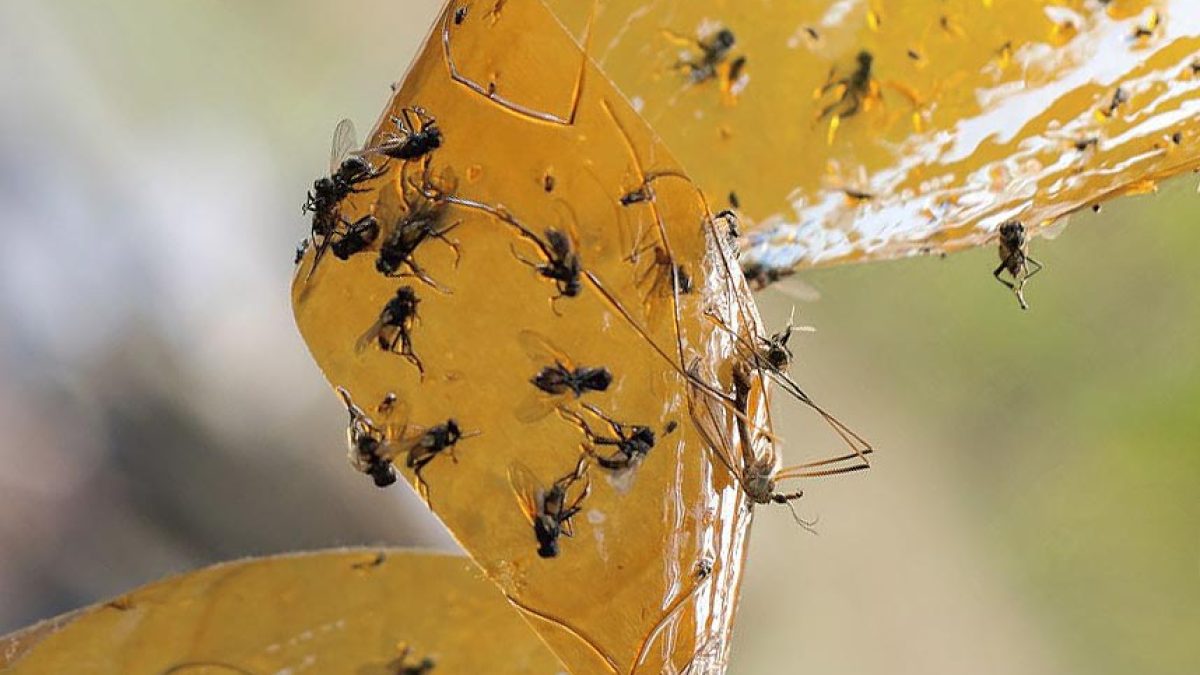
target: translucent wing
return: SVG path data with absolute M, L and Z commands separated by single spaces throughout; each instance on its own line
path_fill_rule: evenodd
M 335 127 L 331 146 L 330 163 L 330 173 L 336 172 L 344 160 L 349 157 L 358 146 L 357 134 L 354 123 L 349 119 L 342 119 Z
M 508 472 L 509 483 L 519 506 L 528 521 L 532 525 L 539 514 L 538 502 L 539 496 L 544 490 L 537 478 L 527 466 L 518 462 L 509 465 Z
M 552 344 L 549 338 L 535 331 L 523 329 L 518 336 L 519 344 L 529 360 L 527 381 L 534 377 L 545 368 L 554 368 L 560 365 L 571 371 L 575 367 L 569 356 Z M 521 422 L 529 424 L 539 421 L 548 415 L 564 400 L 562 396 L 550 394 L 542 391 L 528 381 L 522 395 L 518 400 L 515 414 Z
M 522 349 L 532 362 L 540 367 L 558 364 L 562 365 L 569 369 L 575 369 L 575 364 L 565 352 L 557 347 L 550 339 L 537 331 L 527 329 L 519 332 L 518 339 Z

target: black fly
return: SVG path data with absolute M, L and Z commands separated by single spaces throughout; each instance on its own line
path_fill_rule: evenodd
M 368 150 L 397 160 L 406 161 L 418 159 L 440 148 L 444 139 L 436 120 L 421 107 L 402 108 L 400 116 L 391 116 L 391 121 L 397 127 L 397 132 L 384 139 L 381 144 Z
M 603 436 L 595 432 L 582 416 L 564 408 L 560 412 L 575 422 L 583 432 L 592 447 L 588 448 L 588 454 L 592 456 L 601 467 L 613 471 L 619 471 L 636 466 L 646 457 L 656 444 L 656 434 L 650 427 L 642 425 L 629 425 L 620 423 L 606 415 L 597 408 L 588 404 L 583 404 L 586 409 L 606 424 L 615 436 Z M 602 446 L 614 448 L 615 454 L 607 456 L 597 454 L 597 448 Z
M 382 488 L 388 487 L 397 482 L 397 477 L 391 461 L 387 456 L 387 446 L 385 434 L 376 428 L 360 409 L 354 404 L 348 392 L 342 388 L 338 388 L 338 393 L 343 399 L 350 417 L 347 433 L 351 464 L 359 471 L 371 477 L 376 486 Z
M 676 67 L 686 69 L 692 82 L 697 84 L 711 79 L 716 76 L 718 66 L 727 59 L 736 42 L 736 37 L 731 30 L 725 28 L 720 30 L 708 38 L 697 40 L 694 45 L 700 50 L 700 57 L 696 60 L 686 60 L 678 62 Z
M 1011 220 L 1002 224 L 999 229 L 999 255 L 1001 263 L 993 273 L 995 278 L 1014 292 L 1022 309 L 1026 310 L 1029 308 L 1023 294 L 1025 283 L 1044 268 L 1042 264 L 1028 255 L 1029 244 L 1025 227 L 1020 221 Z M 1013 279 L 1012 283 L 1000 276 L 1006 270 Z
M 837 111 L 839 117 L 846 118 L 857 114 L 866 100 L 875 94 L 875 84 L 872 77 L 873 55 L 865 50 L 859 52 L 856 58 L 858 67 L 848 76 L 834 81 L 834 71 L 830 72 L 829 80 L 820 91 L 822 95 L 834 89 L 839 91 L 838 100 L 824 108 L 819 117 L 824 118 Z
M 549 489 L 541 488 L 532 473 L 522 465 L 516 464 L 510 467 L 509 476 L 522 510 L 531 523 L 538 546 L 537 553 L 541 558 L 548 559 L 558 557 L 560 536 L 572 537 L 574 533 L 572 518 L 582 510 L 581 505 L 591 492 L 591 482 L 587 475 L 588 463 L 586 457 L 582 457 L 574 469 L 554 482 Z M 585 485 L 576 498 L 568 503 L 570 490 L 581 480 L 585 480 Z
M 377 169 L 363 157 L 348 155 L 357 142 L 353 124 L 348 119 L 341 121 L 335 129 L 331 153 L 331 175 L 316 180 L 302 208 L 303 212 L 312 214 L 311 239 L 316 250 L 309 278 L 315 270 L 341 220 L 339 210 L 342 201 L 351 194 L 367 192 L 358 185 L 383 175 L 387 169 L 386 163 Z
M 411 286 L 402 286 L 383 308 L 377 321 L 365 332 L 356 345 L 356 352 L 363 352 L 374 340 L 381 349 L 402 356 L 415 366 L 423 377 L 424 371 L 422 363 L 413 350 L 411 332 L 417 317 L 417 310 L 420 300 Z
M 379 226 L 375 217 L 368 215 L 351 224 L 347 224 L 346 231 L 338 233 L 338 238 L 331 243 L 329 247 L 335 257 L 343 261 L 347 260 L 352 256 L 368 248 L 378 238 Z
M 455 254 L 456 264 L 460 257 L 460 250 L 457 243 L 445 236 L 458 226 L 457 222 L 448 226 L 442 225 L 447 201 L 445 194 L 431 184 L 428 165 L 421 186 L 407 185 L 403 188 L 406 208 L 405 214 L 398 219 L 384 239 L 376 263 L 376 270 L 389 277 L 414 276 L 435 289 L 446 291 L 433 281 L 413 259 L 416 250 L 429 239 L 438 239 L 451 247 Z

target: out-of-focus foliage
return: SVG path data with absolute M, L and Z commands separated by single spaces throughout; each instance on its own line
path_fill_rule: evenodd
M 464 547 L 574 672 L 719 672 L 726 660 L 750 510 L 737 478 L 745 456 L 770 454 L 770 432 L 745 438 L 736 431 L 731 374 L 753 336 L 763 332 L 723 222 L 717 219 L 662 145 L 538 1 L 456 3 L 448 9 L 365 145 L 376 148 L 396 131 L 391 119 L 420 108 L 443 136 L 442 146 L 407 164 L 393 159 L 379 178 L 363 182 L 341 205 L 338 233 L 318 238 L 298 266 L 293 291 L 297 322 L 315 358 L 333 384 L 344 389 L 386 447 L 377 453 L 396 463 Z M 584 426 L 608 440 L 621 433 L 608 421 L 650 429 L 653 448 L 630 467 L 604 466 L 620 449 L 588 440 Z M 613 380 L 595 391 L 553 393 L 532 382 L 545 369 L 606 368 Z M 379 270 L 396 237 L 421 227 L 438 227 L 390 277 Z M 333 247 L 350 237 L 348 225 L 371 215 L 379 229 L 370 245 L 340 261 Z M 768 427 L 763 388 L 757 384 L 737 413 L 752 426 Z M 388 304 L 405 287 L 418 297 L 415 318 L 401 326 Z M 444 450 L 423 434 L 454 420 L 464 437 Z M 534 519 L 557 517 L 577 504 L 580 512 L 549 524 L 565 531 L 548 542 L 535 536 Z M 556 280 L 546 275 L 551 266 L 577 254 L 579 267 Z M 549 505 L 554 484 L 567 491 L 562 510 Z M 558 547 L 556 557 L 544 558 L 540 546 Z
M 743 213 L 755 223 L 746 237 L 745 262 L 785 268 L 951 251 L 986 243 L 1005 219 L 1020 218 L 1035 232 L 1076 209 L 1125 193 L 1151 190 L 1158 179 L 1191 169 L 1200 158 L 1200 59 L 1200 6 L 1192 0 L 936 0 L 795 0 L 613 0 L 599 3 L 546 0 L 714 200 L 736 192 Z M 712 50 L 720 29 L 730 30 L 737 40 L 729 50 Z M 693 64 L 705 63 L 705 49 L 721 52 L 713 68 L 698 74 Z
M 75 612 L 0 640 L 0 668 L 14 675 L 56 673 L 123 675 L 138 673 L 187 673 L 192 674 L 312 672 L 393 675 L 430 659 L 435 666 L 432 672 L 552 675 L 563 668 L 471 564 L 462 558 L 400 551 L 359 549 L 274 557 L 223 564 L 158 582 L 100 605 Z

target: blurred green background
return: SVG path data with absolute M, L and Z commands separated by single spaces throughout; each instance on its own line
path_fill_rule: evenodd
M 368 128 L 423 37 L 440 2 L 111 2 L 7 0 L 0 8 L 0 453 L 0 633 L 172 573 L 243 555 L 380 541 L 452 549 L 452 543 L 409 491 L 371 489 L 344 460 L 344 413 L 312 363 L 292 323 L 288 297 L 292 248 L 308 227 L 298 208 L 307 186 L 325 168 L 332 125 L 344 115 Z M 801 342 L 796 376 L 817 397 L 881 448 L 873 471 L 805 485 L 804 514 L 821 518 L 817 537 L 798 529 L 785 511 L 763 510 L 755 526 L 731 672 L 855 673 L 1194 674 L 1200 666 L 1200 291 L 1200 199 L 1189 176 L 1150 197 L 1126 199 L 1077 217 L 1059 240 L 1033 244 L 1047 270 L 1030 285 L 1028 315 L 991 277 L 995 251 L 806 273 L 823 300 L 800 306 L 800 320 L 819 329 Z M 781 401 L 786 457 L 795 461 L 827 455 L 831 441 L 812 415 Z M 760 296 L 769 326 L 785 323 L 792 300 L 772 290 Z

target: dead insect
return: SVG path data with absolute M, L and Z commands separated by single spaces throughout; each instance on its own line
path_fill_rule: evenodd
M 546 173 L 543 178 L 543 188 L 546 193 L 552 193 L 556 187 L 556 180 L 554 174 Z
M 411 650 L 409 646 L 405 645 L 399 657 L 389 664 L 394 670 L 395 675 L 427 675 L 433 671 L 436 666 L 436 662 L 432 659 L 428 657 L 424 658 L 415 665 L 409 665 L 409 657 Z M 465 7 L 458 11 L 465 12 Z
M 1002 224 L 999 229 L 999 255 L 1001 263 L 995 270 L 993 274 L 996 279 L 1014 292 L 1023 310 L 1029 310 L 1023 292 L 1025 283 L 1043 269 L 1043 265 L 1028 255 L 1028 239 L 1024 224 L 1017 220 L 1011 220 Z M 1014 281 L 1009 281 L 999 276 L 1006 270 Z
M 770 267 L 758 262 L 746 262 L 742 268 L 743 274 L 753 291 L 760 291 L 782 280 L 795 274 L 794 270 L 787 268 L 780 268 Z
M 462 7 L 457 8 L 454 15 L 454 21 L 456 25 L 461 25 L 466 18 L 468 13 L 469 7 L 465 6 L 460 6 Z
M 349 195 L 367 191 L 357 186 L 381 176 L 388 170 L 386 163 L 377 169 L 365 158 L 350 154 L 357 141 L 353 123 L 345 118 L 336 126 L 331 151 L 331 172 L 329 176 L 316 180 L 302 208 L 303 212 L 312 214 L 311 239 L 316 250 L 309 276 L 315 271 L 340 222 L 340 204 Z
M 391 414 L 398 399 L 397 396 L 394 392 L 389 392 L 376 408 L 377 412 L 381 414 Z
M 811 529 L 814 523 L 801 519 L 792 506 L 792 502 L 801 498 L 804 491 L 778 492 L 778 485 L 781 481 L 838 475 L 868 469 L 869 465 L 861 462 L 861 456 L 856 453 L 781 469 L 773 447 L 768 446 L 767 452 L 760 452 L 756 445 L 763 437 L 761 431 L 751 429 L 747 421 L 750 415 L 749 398 L 753 385 L 751 377 L 752 369 L 745 363 L 738 363 L 733 368 L 733 400 L 735 408 L 742 413 L 736 418 L 740 448 L 740 456 L 730 449 L 726 440 L 716 435 L 716 412 L 712 401 L 706 399 L 702 403 L 707 415 L 694 417 L 699 431 L 707 444 L 714 450 L 735 476 L 752 504 L 775 504 L 788 506 L 796 522 L 806 529 Z M 856 464 L 844 465 L 846 461 L 860 460 Z
M 446 236 L 461 223 L 457 222 L 447 226 L 443 224 L 447 202 L 446 195 L 432 184 L 427 164 L 421 185 L 407 184 L 403 188 L 406 211 L 395 223 L 385 237 L 376 262 L 377 271 L 389 277 L 414 276 L 437 290 L 447 292 L 425 273 L 413 258 L 417 249 L 429 239 L 438 239 L 454 250 L 456 265 L 462 256 L 458 244 Z
M 411 336 L 412 329 L 417 318 L 417 310 L 420 300 L 411 286 L 402 286 L 383 308 L 378 319 L 360 338 L 356 344 L 356 351 L 362 353 L 372 342 L 376 342 L 381 349 L 402 356 L 415 366 L 423 377 L 424 371 L 423 364 L 414 352 Z
M 476 435 L 464 433 L 455 419 L 449 419 L 444 423 L 424 431 L 418 431 L 416 437 L 406 443 L 406 466 L 414 471 L 422 497 L 428 502 L 429 488 L 422 474 L 427 465 L 444 452 L 457 464 L 457 458 L 454 453 L 454 448 L 460 440 Z
M 522 262 L 535 270 L 542 277 L 554 281 L 559 294 L 554 300 L 564 297 L 572 298 L 578 296 L 582 289 L 581 275 L 583 271 L 577 248 L 569 235 L 563 230 L 551 228 L 546 230 L 544 239 L 533 236 L 526 236 L 545 257 L 545 262 L 536 262 L 525 259 L 514 251 L 514 255 Z
M 559 556 L 559 540 L 561 536 L 573 537 L 574 531 L 572 519 L 582 510 L 582 504 L 590 494 L 591 484 L 587 471 L 589 465 L 586 456 L 581 458 L 574 469 L 554 482 L 549 489 L 541 488 L 535 476 L 521 464 L 513 464 L 509 470 L 509 478 L 522 511 L 532 525 L 538 547 L 537 552 L 541 558 L 550 559 Z M 585 484 L 574 500 L 570 500 L 570 492 L 581 479 Z
M 1107 118 L 1112 118 L 1123 104 L 1129 101 L 1129 96 L 1125 89 L 1118 87 L 1114 92 L 1112 97 L 1106 106 L 1101 110 L 1101 114 Z
M 329 247 L 336 258 L 345 261 L 354 255 L 368 248 L 377 238 L 379 231 L 379 226 L 375 217 L 368 215 L 351 224 L 347 224 L 346 231 L 337 233 L 337 239 L 332 241 Z
M 396 160 L 406 161 L 418 159 L 440 148 L 444 139 L 437 120 L 420 107 L 402 108 L 399 116 L 391 116 L 391 120 L 397 131 L 386 138 L 377 146 L 366 151 L 381 154 Z
M 544 417 L 556 407 L 561 397 L 572 394 L 577 400 L 589 392 L 605 392 L 614 380 L 611 372 L 604 366 L 579 366 L 545 337 L 532 330 L 524 330 L 518 336 L 519 344 L 539 370 L 529 381 L 538 391 L 520 404 L 517 413 L 518 419 L 529 424 Z
M 653 251 L 653 258 L 649 260 L 646 269 L 638 275 L 635 285 L 643 294 L 645 302 L 649 305 L 657 298 L 671 298 L 676 290 L 681 294 L 691 293 L 693 289 L 691 276 L 682 264 L 677 264 L 664 247 L 658 243 L 652 243 L 641 249 L 634 250 L 625 260 L 636 263 L 648 251 Z
M 697 40 L 694 45 L 700 52 L 699 58 L 694 60 L 682 60 L 676 63 L 676 67 L 687 71 L 692 83 L 699 84 L 716 76 L 718 66 L 726 60 L 736 43 L 736 38 L 733 32 L 727 28 L 723 28 L 708 38 Z
M 627 207 L 636 204 L 648 202 L 654 200 L 654 193 L 647 184 L 641 187 L 627 193 L 620 198 L 621 205 Z
M 1146 23 L 1136 26 L 1131 39 L 1138 40 L 1151 37 L 1156 33 L 1158 28 L 1161 23 L 1161 15 L 1157 10 L 1153 10 L 1148 18 Z
M 642 425 L 628 425 L 617 422 L 592 405 L 584 403 L 583 407 L 606 424 L 615 436 L 604 436 L 596 433 L 582 416 L 565 408 L 561 409 L 561 413 L 575 423 L 584 434 L 590 446 L 586 451 L 603 468 L 614 471 L 619 471 L 638 466 L 656 444 L 656 434 L 650 427 Z M 610 447 L 615 449 L 615 454 L 607 456 L 601 455 L 597 452 L 597 447 Z
M 735 242 L 741 237 L 740 226 L 740 220 L 735 212 L 731 210 L 724 210 L 714 215 L 714 222 L 717 220 L 724 220 L 727 225 L 727 237 L 730 242 Z M 736 197 L 732 192 L 731 196 Z
M 336 389 L 346 405 L 350 418 L 347 433 L 350 463 L 359 471 L 371 477 L 376 486 L 382 488 L 389 487 L 397 482 L 397 477 L 391 460 L 388 456 L 388 448 L 385 432 L 376 428 L 368 417 L 353 402 L 348 391 L 340 387 Z
M 296 248 L 294 259 L 294 265 L 299 265 L 308 249 L 310 245 L 310 240 L 306 237 L 299 242 Z
M 836 91 L 837 100 L 823 109 L 818 117 L 823 119 L 836 112 L 839 118 L 848 118 L 858 113 L 867 100 L 878 97 L 878 87 L 872 75 L 874 56 L 864 49 L 857 54 L 857 68 L 848 76 L 835 80 L 835 71 L 831 70 L 827 83 L 818 91 L 822 96 L 831 91 Z
M 795 326 L 793 313 L 784 329 L 766 337 L 759 335 L 751 339 L 728 329 L 711 310 L 707 314 L 716 325 L 730 334 L 740 346 L 743 363 L 776 382 L 788 395 L 808 407 L 820 416 L 852 453 L 838 458 L 839 462 L 851 459 L 858 461 L 856 467 L 847 470 L 862 470 L 870 467 L 867 456 L 874 452 L 872 445 L 843 422 L 815 402 L 799 385 L 788 372 L 794 360 L 794 355 L 788 342 L 795 332 L 812 332 L 811 327 Z
M 675 278 L 675 284 L 681 294 L 688 294 L 692 293 L 694 289 L 692 279 L 685 266 L 681 264 L 676 264 L 673 269 Z
M 1094 136 L 1087 137 L 1076 140 L 1073 144 L 1076 150 L 1080 152 L 1084 152 L 1090 149 L 1098 147 L 1099 142 L 1099 138 Z

